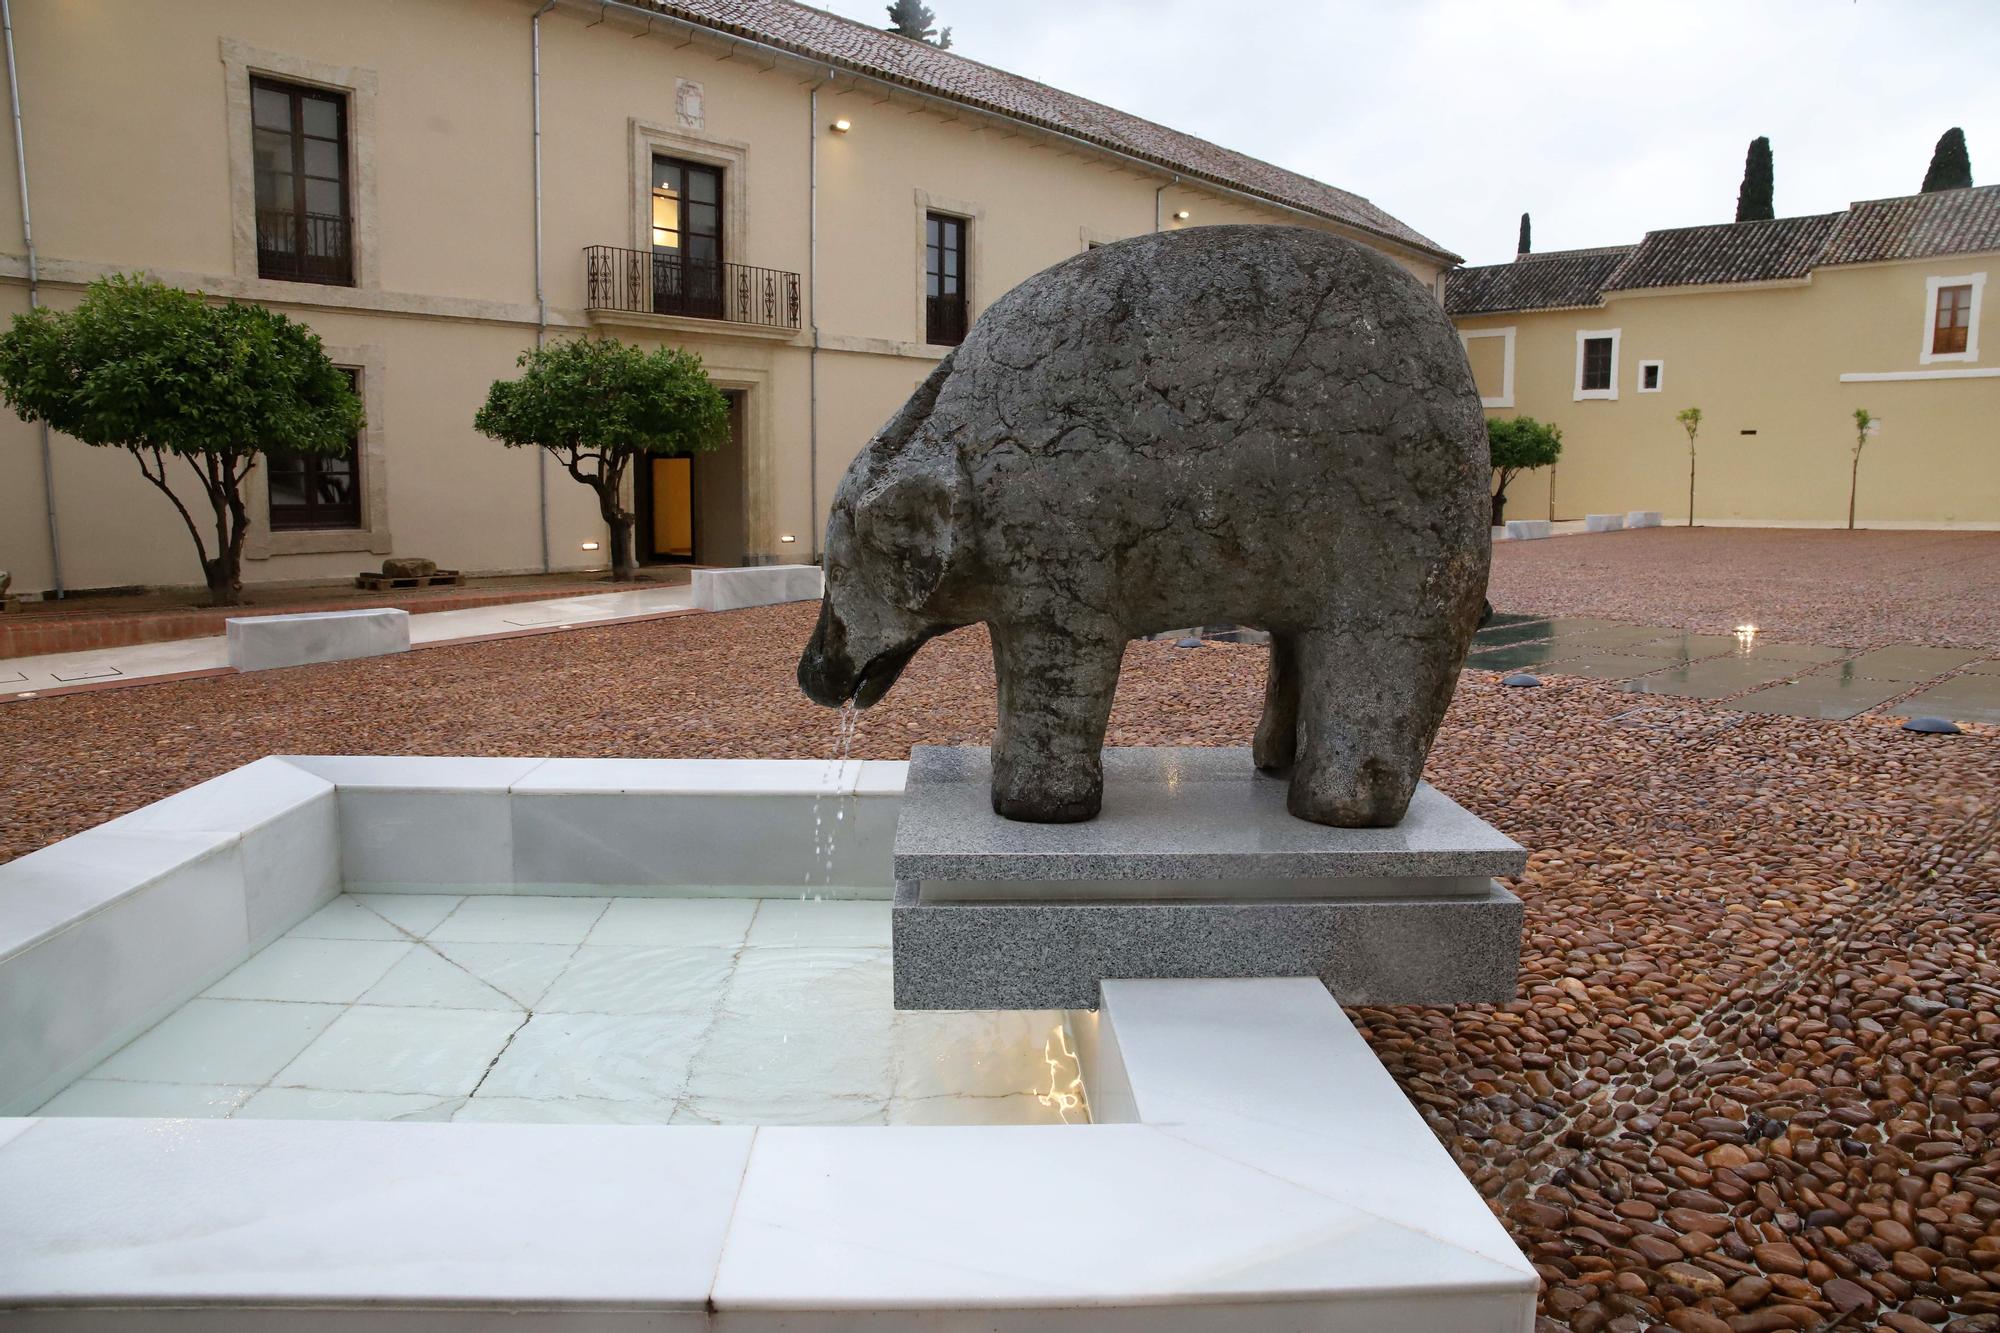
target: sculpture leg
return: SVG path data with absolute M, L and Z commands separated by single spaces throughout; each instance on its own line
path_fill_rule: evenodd
M 1065 626 L 995 626 L 992 635 L 998 690 L 998 721 L 992 750 L 994 811 L 1004 817 L 1033 822 L 1057 823 L 1087 821 L 1099 812 L 1102 796 L 1102 746 L 1126 640 L 1114 630 Z
M 1296 761 L 1300 686 L 1297 635 L 1272 631 L 1264 708 L 1254 739 L 1253 756 L 1256 767 L 1266 772 L 1287 769 Z
M 1387 827 L 1400 821 L 1418 782 L 1431 740 L 1448 703 L 1458 664 L 1419 634 L 1390 637 L 1315 631 L 1300 637 L 1299 757 L 1290 780 L 1287 808 L 1297 817 L 1337 827 Z

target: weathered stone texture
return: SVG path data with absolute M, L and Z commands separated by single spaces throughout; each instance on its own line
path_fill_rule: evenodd
M 1395 824 L 1409 801 L 1480 611 L 1490 556 L 1489 470 L 1483 416 L 1457 334 L 1430 292 L 1377 251 L 1308 229 L 1232 225 L 1151 235 L 1092 250 L 1026 281 L 999 300 L 858 457 L 837 492 L 826 539 L 828 587 L 819 627 L 800 664 L 801 686 L 820 703 L 874 703 L 927 638 L 975 621 L 990 625 L 1000 685 L 992 803 L 1001 815 L 1050 823 L 1096 815 L 1102 787 L 1100 750 L 1123 648 L 1130 638 L 1190 624 L 1239 623 L 1272 633 L 1272 668 L 1254 755 L 1260 768 L 1290 772 L 1289 810 L 1302 818 L 1345 827 Z

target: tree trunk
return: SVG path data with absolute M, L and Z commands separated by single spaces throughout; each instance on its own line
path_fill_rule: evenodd
M 609 521 L 613 580 L 617 582 L 634 581 L 638 575 L 635 548 L 635 514 L 621 511 Z
M 242 605 L 240 567 L 231 557 L 232 553 L 220 557 L 203 561 L 203 570 L 208 593 L 208 605 L 219 607 L 234 607 Z
M 1687 526 L 1691 528 L 1694 524 L 1695 475 L 1696 471 L 1696 455 L 1691 447 L 1690 457 L 1689 508 Z
M 1858 446 L 1854 452 L 1851 471 L 1850 494 L 1850 500 L 1847 519 L 1847 528 L 1850 532 L 1855 529 L 1856 506 L 1856 498 L 1858 487 L 1858 466 L 1861 454 L 1861 450 Z
M 1492 497 L 1491 526 L 1497 528 L 1504 526 L 1504 511 L 1506 498 L 1504 490 L 1495 493 Z

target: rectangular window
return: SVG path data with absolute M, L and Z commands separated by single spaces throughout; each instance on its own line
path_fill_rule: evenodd
M 956 345 L 963 341 L 968 325 L 966 290 L 966 244 L 968 224 L 965 219 L 931 212 L 926 219 L 926 341 L 931 344 Z
M 717 166 L 658 155 L 653 160 L 650 226 L 654 312 L 720 319 L 724 317 L 725 292 L 723 242 L 723 169 Z
M 1938 288 L 1931 350 L 1933 355 L 1962 354 L 1968 350 L 1973 302 L 1973 288 L 1971 283 Z
M 346 95 L 338 92 L 255 77 L 251 81 L 258 270 L 260 277 L 351 286 L 353 278 Z
M 266 452 L 270 528 L 278 530 L 361 528 L 360 440 L 356 439 L 345 456 L 303 455 L 274 449 Z M 345 369 L 352 385 L 359 392 L 359 371 Z
M 1639 362 L 1639 376 L 1638 391 L 1644 393 L 1660 392 L 1662 385 L 1663 362 L 1656 360 Z
M 1612 376 L 1613 340 L 1608 337 L 1594 337 L 1585 339 L 1583 347 L 1582 366 L 1579 388 L 1584 392 L 1605 391 L 1611 388 Z

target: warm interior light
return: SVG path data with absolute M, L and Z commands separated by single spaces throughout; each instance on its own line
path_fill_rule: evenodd
M 581 549 L 587 551 L 595 551 L 600 549 L 600 543 L 596 541 L 588 541 L 581 544 Z
M 831 127 L 835 132 L 844 133 L 848 132 L 851 128 L 851 122 L 845 118 L 841 118 L 834 121 Z
M 655 186 L 652 197 L 652 241 L 655 248 L 678 249 L 680 224 L 679 213 L 679 197 L 669 186 Z
M 1191 215 L 1188 210 L 1179 210 L 1174 215 L 1175 219 L 1184 221 L 1189 219 Z
M 781 535 L 780 539 L 781 543 L 795 543 L 797 539 L 795 535 L 787 533 Z

